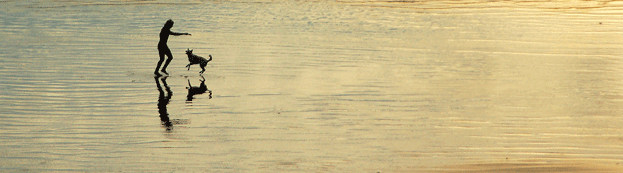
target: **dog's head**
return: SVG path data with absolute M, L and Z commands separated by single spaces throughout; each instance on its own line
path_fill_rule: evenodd
M 192 51 L 194 50 L 187 49 L 186 54 L 188 55 L 192 55 Z

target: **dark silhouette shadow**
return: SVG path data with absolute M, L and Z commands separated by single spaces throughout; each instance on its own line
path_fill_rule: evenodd
M 200 75 L 202 77 L 200 86 L 198 87 L 193 87 L 191 84 L 189 78 L 188 81 L 189 86 L 185 88 L 188 90 L 188 93 L 186 102 L 192 102 L 193 98 L 194 100 L 194 95 L 199 95 L 208 92 L 209 94 L 208 99 L 211 99 L 212 97 L 212 92 L 210 89 L 209 91 L 207 87 L 205 84 L 205 79 L 204 77 Z
M 160 35 L 159 33 L 160 40 L 158 44 L 158 48 L 159 54 L 160 59 L 154 72 L 155 76 L 160 76 L 161 74 L 157 71 L 160 67 L 164 60 L 164 56 L 166 55 L 168 57 L 165 63 L 162 67 L 161 72 L 167 74 L 166 69 L 169 64 L 173 58 L 171 51 L 167 45 L 167 42 L 170 34 L 176 36 L 181 35 L 192 35 L 188 33 L 179 33 L 173 32 L 169 29 L 173 28 L 174 22 L 170 19 L 166 21 L 166 22 L 161 30 Z
M 209 59 L 206 59 L 200 56 L 196 55 L 191 52 L 194 50 L 187 49 L 186 53 L 188 56 L 189 64 L 185 66 L 188 67 L 188 71 L 189 70 L 191 65 L 198 64 L 199 64 L 202 70 L 201 72 L 200 70 L 200 74 L 204 73 L 206 69 L 205 68 L 208 63 L 212 60 L 212 56 L 210 55 L 209 54 Z
M 165 77 L 161 77 L 155 76 L 157 77 L 154 77 L 159 93 L 158 104 L 158 108 L 162 125 L 165 126 L 167 131 L 171 130 L 174 124 L 170 121 L 168 112 L 167 111 L 167 106 L 173 94 L 166 82 L 166 75 Z M 163 89 L 160 85 L 160 78 L 162 81 L 162 83 L 164 87 L 164 91 Z M 166 95 L 165 93 L 166 90 Z

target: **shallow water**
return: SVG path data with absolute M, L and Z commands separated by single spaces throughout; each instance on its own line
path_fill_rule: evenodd
M 0 172 L 86 171 L 91 172 L 433 172 L 472 170 L 476 171 L 573 172 L 621 170 L 623 160 L 622 73 L 620 16 L 623 4 L 606 1 L 504 1 L 500 2 L 448 1 L 404 2 L 359 1 L 89 1 L 0 1 L 0 33 L 4 41 L 0 42 L 0 105 Z M 174 55 L 167 78 L 154 78 L 152 73 L 158 59 L 157 46 L 159 30 L 169 17 L 176 22 L 173 32 L 190 32 L 192 36 L 171 37 L 168 44 Z M 201 77 L 197 64 L 187 70 L 184 66 L 188 63 L 184 50 L 193 48 L 196 55 L 215 57 Z M 188 102 L 188 85 L 199 86 L 203 77 L 209 92 L 193 96 Z M 173 124 L 170 128 L 162 126 L 160 113 L 164 106 Z

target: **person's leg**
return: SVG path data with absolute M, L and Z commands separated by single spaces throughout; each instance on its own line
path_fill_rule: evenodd
M 171 52 L 170 51 L 166 54 L 168 58 L 167 59 L 161 70 L 163 73 L 168 74 L 166 71 L 166 69 L 170 62 L 172 61 L 173 57 Z
M 159 69 L 164 60 L 164 58 L 165 54 L 159 51 L 159 55 L 160 59 L 157 64 L 157 66 L 154 72 L 154 74 L 159 75 L 160 75 L 158 72 Z
M 172 61 L 173 57 L 171 52 L 169 48 L 168 47 L 164 47 L 163 50 L 163 55 L 164 53 L 167 57 L 167 59 L 162 68 L 161 71 L 162 72 L 166 74 L 169 74 L 166 71 L 166 69 L 171 61 Z

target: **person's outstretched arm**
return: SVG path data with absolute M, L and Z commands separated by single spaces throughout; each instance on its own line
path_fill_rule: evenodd
M 171 30 L 170 35 L 178 36 L 179 35 L 190 35 L 192 34 L 186 33 L 180 33 L 172 32 Z

